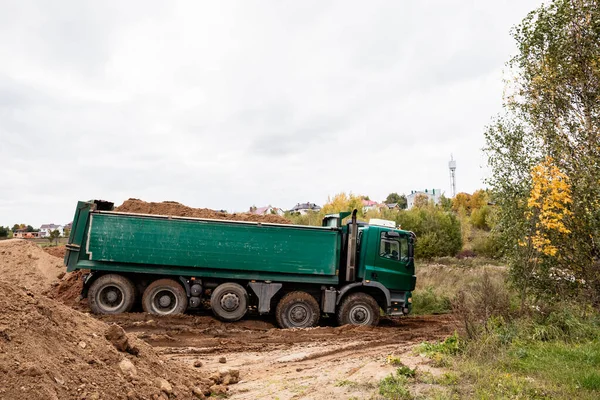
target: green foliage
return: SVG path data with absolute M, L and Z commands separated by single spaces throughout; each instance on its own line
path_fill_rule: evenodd
M 50 243 L 52 243 L 54 240 L 58 245 L 58 239 L 60 236 L 60 232 L 56 229 L 49 233 L 49 235 L 47 238 Z
M 433 286 L 429 286 L 422 290 L 415 290 L 412 295 L 413 301 L 413 314 L 417 315 L 438 314 L 442 314 L 450 312 L 452 309 L 452 305 L 450 299 L 446 296 L 439 293 Z
M 600 22 L 600 2 L 592 0 L 555 0 L 530 13 L 512 32 L 520 52 L 510 62 L 515 78 L 508 87 L 504 113 L 486 131 L 487 151 L 492 174 L 488 182 L 492 187 L 499 210 L 498 230 L 502 235 L 514 285 L 521 291 L 524 300 L 529 294 L 541 299 L 583 298 L 600 308 L 600 184 L 600 149 L 597 139 L 600 133 Z M 572 201 L 568 203 L 564 222 L 566 235 L 549 235 L 547 244 L 557 251 L 543 254 L 531 239 L 539 234 L 539 212 L 528 203 L 532 190 L 532 171 L 544 159 L 561 174 L 560 182 L 567 183 Z
M 397 193 L 393 192 L 388 195 L 384 201 L 385 204 L 398 204 L 398 205 L 400 209 L 406 209 L 407 207 L 407 200 L 405 195 L 400 195 Z
M 393 375 L 393 374 L 380 381 L 379 388 L 379 393 L 382 397 L 386 399 L 401 400 L 410 400 L 414 398 L 407 386 L 408 381 L 406 377 L 401 375 Z
M 424 342 L 416 348 L 417 352 L 426 354 L 427 355 L 432 355 L 436 353 L 447 355 L 456 355 L 462 352 L 466 343 L 460 338 L 456 331 L 453 335 L 445 339 L 444 341 L 431 343 L 429 342 Z
M 417 236 L 417 242 L 415 248 L 415 257 L 429 259 L 434 257 L 449 256 L 455 256 L 461 249 L 463 244 L 462 240 L 460 223 L 457 217 L 452 213 L 446 212 L 437 207 L 431 206 L 425 207 L 416 207 L 406 211 L 397 214 L 396 222 L 404 229 L 413 231 Z
M 416 369 L 413 369 L 405 365 L 402 365 L 397 369 L 396 374 L 399 376 L 403 376 L 409 378 L 414 378 L 416 373 Z
M 0 238 L 7 238 L 9 235 L 10 229 L 11 228 L 7 227 L 0 226 Z
M 477 256 L 487 257 L 493 259 L 498 259 L 502 257 L 503 250 L 502 237 L 497 233 L 493 232 L 488 234 L 479 236 L 474 239 L 471 245 L 473 250 Z

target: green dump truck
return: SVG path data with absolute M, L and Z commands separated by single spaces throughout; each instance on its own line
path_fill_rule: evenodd
M 315 326 L 322 315 L 335 316 L 340 324 L 377 325 L 382 310 L 385 315 L 407 315 L 411 309 L 411 294 L 416 282 L 413 254 L 414 234 L 391 227 L 358 223 L 354 212 L 349 223 L 341 224 L 350 212 L 325 216 L 322 227 L 191 218 L 114 212 L 113 203 L 97 200 L 78 203 L 65 257 L 66 270 L 90 270 L 84 275 L 83 298 L 87 297 L 90 308 L 95 313 L 113 314 L 127 312 L 140 302 L 144 311 L 155 314 L 166 315 L 210 307 L 217 317 L 226 321 L 239 320 L 249 311 L 261 314 L 275 313 L 278 324 L 283 328 Z

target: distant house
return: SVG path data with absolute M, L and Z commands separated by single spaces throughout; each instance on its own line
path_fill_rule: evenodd
M 426 189 L 423 191 L 413 191 L 408 195 L 406 196 L 407 200 L 407 208 L 409 209 L 413 207 L 416 199 L 419 195 L 428 197 L 427 198 L 435 204 L 439 204 L 440 198 L 442 194 L 441 189 Z
M 44 224 L 39 228 L 40 237 L 48 237 L 52 231 L 57 230 L 60 232 L 60 236 L 63 236 L 64 232 L 64 227 L 61 225 L 56 225 L 53 223 L 49 224 Z
M 309 203 L 299 203 L 290 210 L 290 212 L 296 212 L 302 214 L 300 215 L 305 215 L 306 213 L 310 211 L 315 212 L 319 212 L 322 208 L 314 203 L 307 202 Z
M 250 208 L 250 212 L 251 214 L 260 215 L 268 215 L 273 214 L 282 216 L 283 214 L 284 216 L 284 212 L 285 211 L 280 208 L 272 207 L 270 204 L 269 206 L 261 207 L 252 207 Z
M 390 204 L 385 204 L 386 207 L 391 210 L 399 210 L 400 208 L 399 204 L 397 203 L 388 203 Z
M 38 238 L 40 237 L 40 232 L 29 232 L 25 229 L 20 229 L 13 233 L 13 238 L 21 238 L 25 239 Z
M 362 201 L 363 209 L 363 213 L 365 213 L 372 210 L 378 209 L 380 206 L 376 201 L 368 200 L 363 199 Z

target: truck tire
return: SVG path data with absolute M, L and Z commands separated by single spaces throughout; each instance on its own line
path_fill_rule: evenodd
M 216 287 L 211 294 L 210 303 L 214 314 L 221 320 L 230 322 L 239 320 L 246 314 L 248 307 L 248 293 L 242 286 L 236 283 L 227 282 Z
M 180 314 L 184 313 L 188 305 L 188 299 L 185 289 L 177 281 L 170 279 L 160 279 L 151 283 L 144 291 L 142 298 L 142 307 L 145 312 L 158 315 L 167 315 Z
M 380 316 L 380 307 L 373 297 L 365 293 L 352 293 L 343 300 L 338 310 L 337 317 L 339 325 L 344 325 L 348 324 L 352 325 L 375 326 L 378 324 Z
M 126 277 L 116 274 L 106 274 L 95 280 L 91 285 L 88 291 L 88 303 L 92 312 L 96 314 L 115 314 L 124 313 L 130 311 L 135 301 L 136 295 L 136 289 L 132 282 Z
M 278 325 L 282 328 L 306 328 L 315 326 L 318 322 L 320 315 L 320 308 L 315 298 L 308 293 L 300 291 L 296 291 L 286 294 L 279 302 L 276 309 L 276 318 Z

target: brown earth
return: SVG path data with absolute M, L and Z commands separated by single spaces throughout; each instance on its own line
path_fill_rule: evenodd
M 51 255 L 57 257 L 62 258 L 64 259 L 66 252 L 66 246 L 62 245 L 58 245 L 60 246 L 52 246 L 44 247 L 43 250 L 47 253 Z
M 53 285 L 58 284 L 59 279 L 65 275 L 65 268 L 61 259 L 48 254 L 35 244 L 22 239 L 11 239 L 9 240 L 0 241 L 0 278 L 4 280 L 13 282 L 23 286 L 37 293 L 45 291 Z
M 49 285 L 48 296 L 87 312 L 87 305 L 75 301 L 81 288 L 81 272 L 66 274 L 57 285 L 56 279 L 45 279 L 44 271 L 65 271 L 61 260 L 24 241 L 8 241 L 0 245 L 0 278 L 0 382 L 0 398 L 15 399 L 67 398 L 92 399 L 133 398 L 157 398 L 161 394 L 159 378 L 166 379 L 180 399 L 190 398 L 195 387 L 199 397 L 210 391 L 208 387 L 216 383 L 234 383 L 239 373 L 240 383 L 230 386 L 211 386 L 214 393 L 226 393 L 231 399 L 323 399 L 378 398 L 377 382 L 397 369 L 386 362 L 388 356 L 398 357 L 406 365 L 435 373 L 428 360 L 411 352 L 415 345 L 424 341 L 440 340 L 453 333 L 456 325 L 451 316 L 418 316 L 395 319 L 383 319 L 379 327 L 333 327 L 333 321 L 323 319 L 321 328 L 278 330 L 272 320 L 251 318 L 233 323 L 224 323 L 213 318 L 211 313 L 162 317 L 141 313 L 91 317 L 34 292 L 14 287 L 21 277 L 34 289 Z M 121 325 L 128 334 L 130 353 L 117 350 L 104 336 L 111 323 Z M 118 366 L 125 358 L 135 366 L 137 377 L 130 376 L 128 363 Z M 1 280 L 13 280 L 8 285 Z M 233 374 L 227 372 L 222 369 L 232 369 Z M 41 278 L 30 280 L 37 274 Z
M 198 371 L 162 357 L 149 345 L 131 335 L 126 336 L 118 326 L 110 327 L 105 323 L 47 298 L 4 281 L 0 281 L 0 382 L 0 398 L 16 399 L 148 399 L 164 395 L 185 399 L 195 398 L 194 389 L 202 397 L 210 392 L 209 387 L 214 384 L 207 370 Z
M 431 368 L 426 358 L 412 354 L 412 348 L 423 341 L 441 340 L 454 332 L 455 324 L 451 316 L 425 316 L 394 319 L 383 319 L 379 327 L 325 326 L 308 329 L 277 329 L 272 321 L 252 319 L 231 323 L 223 323 L 207 315 L 189 315 L 166 317 L 158 317 L 142 313 L 133 313 L 121 315 L 100 317 L 102 321 L 119 323 L 128 332 L 133 333 L 150 344 L 162 355 L 191 365 L 202 364 L 202 368 L 218 368 L 221 358 L 225 357 L 226 365 L 239 369 L 243 381 L 230 388 L 230 399 L 240 399 L 277 398 L 282 399 L 322 399 L 377 398 L 377 382 L 397 369 L 386 362 L 388 356 L 398 357 L 407 365 L 426 370 Z
M 287 219 L 278 215 L 257 215 L 246 213 L 227 213 L 204 208 L 192 208 L 174 201 L 154 202 L 146 202 L 142 200 L 132 198 L 125 201 L 122 205 L 115 207 L 114 211 L 143 214 L 161 215 L 200 218 L 246 221 L 286 224 L 292 223 Z

